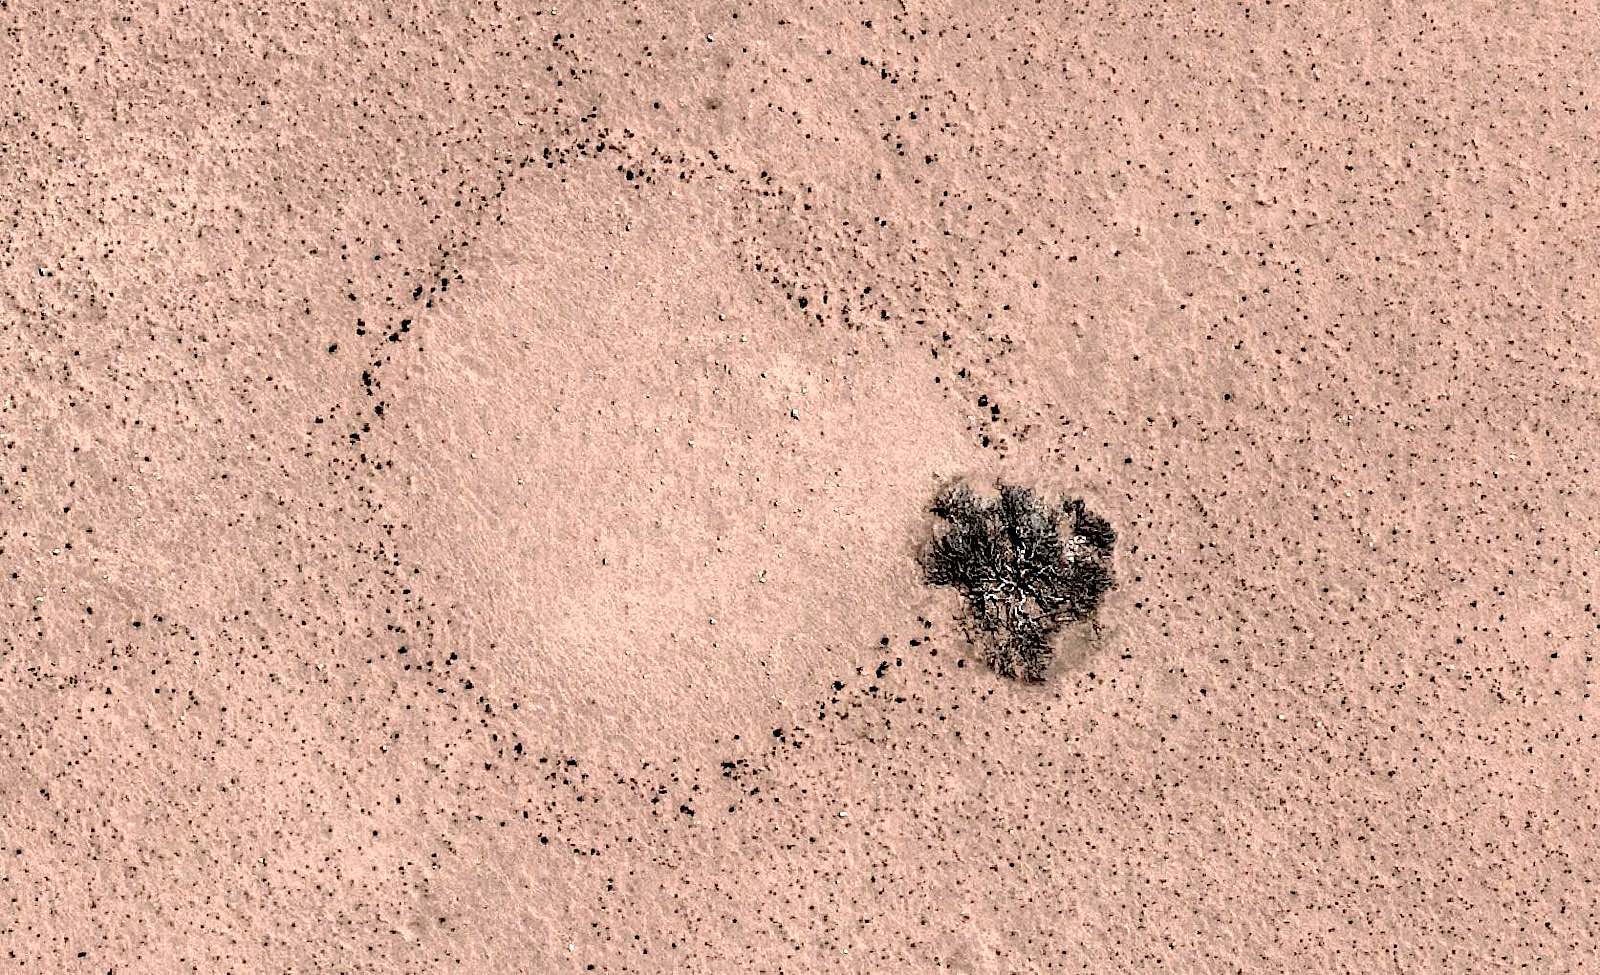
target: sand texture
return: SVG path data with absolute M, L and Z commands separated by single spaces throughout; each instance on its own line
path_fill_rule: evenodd
M 1549 3 L 622 3 L 0 3 L 0 973 L 1197 973 L 1580 973 L 1600 971 L 1600 719 L 1592 697 L 1600 632 L 1600 14 Z M 1117 528 L 1116 587 L 1091 628 L 1072 628 L 1045 683 L 1009 682 L 983 667 L 960 622 L 960 597 L 925 584 L 917 562 L 936 488 L 956 476 L 1081 496 Z

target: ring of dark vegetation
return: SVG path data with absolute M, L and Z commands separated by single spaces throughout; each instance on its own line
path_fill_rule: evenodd
M 923 556 L 923 567 L 929 584 L 957 588 L 964 598 L 969 628 L 986 662 L 1002 676 L 1029 682 L 1041 681 L 1054 657 L 1056 636 L 1065 625 L 1092 619 L 1105 595 L 1115 584 L 1110 562 L 1117 535 L 1107 520 L 1088 510 L 1080 498 L 1048 500 L 1030 488 L 1000 483 L 997 497 L 980 497 L 965 482 L 956 482 L 941 490 L 928 509 L 937 519 L 934 538 Z

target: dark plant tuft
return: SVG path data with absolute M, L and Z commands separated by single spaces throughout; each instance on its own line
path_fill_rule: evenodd
M 965 599 L 970 627 L 988 662 L 1001 675 L 1032 682 L 1042 680 L 1053 658 L 1055 636 L 1066 625 L 1093 617 L 1104 595 L 1114 586 L 1110 560 L 1117 536 L 1107 520 L 1089 511 L 1079 498 L 1048 504 L 1029 488 L 1000 483 L 997 498 L 980 498 L 966 483 L 958 481 L 939 492 L 929 509 L 941 522 L 922 562 L 929 584 L 958 588 Z

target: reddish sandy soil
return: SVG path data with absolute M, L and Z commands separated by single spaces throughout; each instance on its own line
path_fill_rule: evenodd
M 1593 701 L 1598 599 L 1600 33 L 1590 9 L 1543 4 L 619 4 L 0 4 L 0 257 L 0 971 L 61 973 L 578 972 L 1580 973 L 1600 970 L 1600 718 Z M 1118 580 L 1099 635 L 1073 630 L 1044 685 L 1015 685 L 985 669 L 962 637 L 957 596 L 922 585 L 915 560 L 934 486 L 953 475 L 1024 482 L 1084 497 L 1118 528 Z

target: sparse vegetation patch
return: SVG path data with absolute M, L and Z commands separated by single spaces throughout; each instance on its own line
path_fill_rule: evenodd
M 962 481 L 942 489 L 929 508 L 939 521 L 922 562 L 929 584 L 958 588 L 965 600 L 969 628 L 987 663 L 1002 676 L 1032 682 L 1042 680 L 1053 658 L 1056 638 L 1063 627 L 1084 620 L 1092 622 L 1103 597 L 1115 585 L 1110 562 L 1117 535 L 1108 522 L 1071 497 L 1050 502 L 1029 488 L 1001 483 L 996 497 L 981 497 Z

